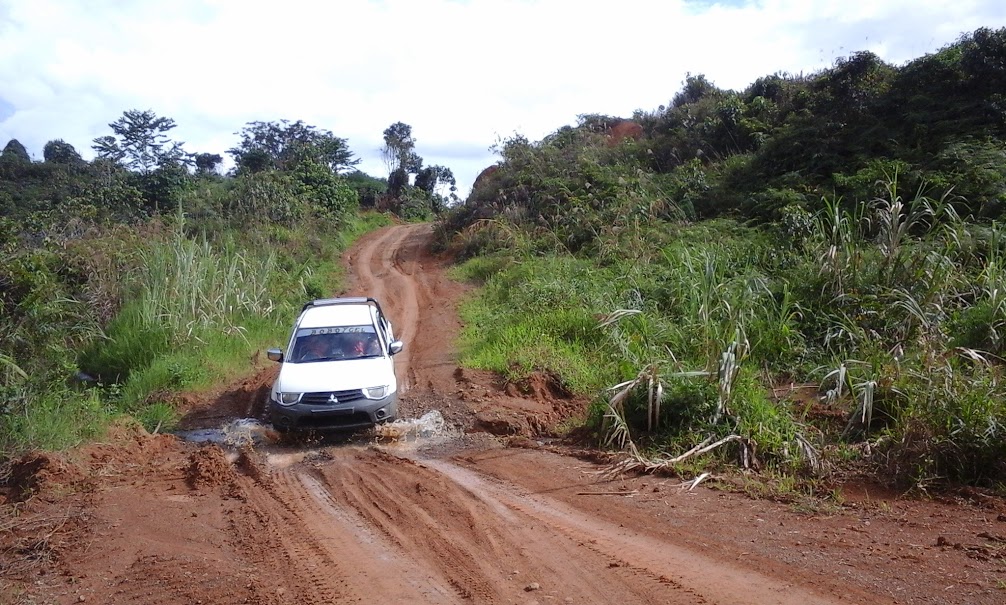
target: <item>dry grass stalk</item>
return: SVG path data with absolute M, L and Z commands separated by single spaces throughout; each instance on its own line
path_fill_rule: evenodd
M 687 491 L 692 491 L 700 484 L 704 481 L 712 476 L 712 474 L 708 472 L 704 472 L 695 478 L 691 480 L 683 482 L 680 485 L 681 489 L 687 487 Z
M 82 512 L 78 510 L 70 510 L 56 517 L 37 515 L 25 519 L 15 507 L 10 507 L 0 519 L 0 577 L 12 578 L 22 576 L 30 572 L 38 566 L 50 560 L 59 546 L 56 536 L 66 527 L 67 523 L 82 516 Z
M 678 456 L 671 458 L 664 458 L 648 459 L 641 455 L 633 443 L 629 457 L 610 466 L 601 473 L 602 479 L 610 479 L 627 472 L 640 471 L 648 473 L 671 467 L 691 457 L 707 453 L 727 443 L 744 440 L 740 435 L 731 435 L 710 444 L 712 437 L 708 438 L 690 450 Z

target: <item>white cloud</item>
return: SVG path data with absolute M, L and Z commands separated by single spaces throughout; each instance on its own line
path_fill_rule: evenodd
M 173 134 L 191 150 L 222 153 L 237 142 L 234 133 L 250 120 L 300 119 L 348 139 L 367 171 L 382 177 L 386 169 L 378 154 L 383 129 L 397 120 L 411 124 L 425 161 L 453 167 L 463 193 L 483 167 L 495 161 L 487 149 L 499 138 L 520 132 L 535 140 L 584 113 L 630 114 L 634 109 L 651 109 L 671 99 L 687 73 L 702 73 L 723 88 L 743 88 L 758 77 L 779 71 L 794 73 L 815 71 L 852 52 L 869 49 L 891 63 L 902 63 L 936 49 L 981 26 L 1006 26 L 1006 4 L 998 0 L 878 0 L 852 3 L 845 0 L 779 0 L 704 2 L 677 0 L 570 1 L 484 0 L 285 1 L 177 0 L 167 3 L 132 0 L 0 0 L 0 110 L 0 131 L 0 143 L 16 137 L 37 157 L 46 141 L 61 137 L 89 156 L 91 139 L 110 133 L 107 125 L 127 109 L 151 109 L 178 122 Z

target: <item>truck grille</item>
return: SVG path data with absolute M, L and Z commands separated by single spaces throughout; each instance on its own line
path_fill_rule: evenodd
M 351 390 L 329 392 L 322 392 L 304 393 L 301 400 L 301 404 L 316 405 L 332 405 L 331 397 L 334 395 L 338 404 L 352 402 L 365 398 L 361 389 Z

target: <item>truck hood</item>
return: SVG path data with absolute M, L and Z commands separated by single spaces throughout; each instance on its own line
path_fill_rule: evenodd
M 274 392 L 321 392 L 350 390 L 385 385 L 389 386 L 392 392 L 398 390 L 393 368 L 393 360 L 387 357 L 375 358 L 302 363 L 284 363 L 274 386 Z

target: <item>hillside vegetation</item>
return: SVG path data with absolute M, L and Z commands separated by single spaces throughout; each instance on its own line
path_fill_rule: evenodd
M 721 90 L 701 75 L 690 75 L 668 106 L 622 118 L 589 114 L 534 143 L 518 135 L 498 145 L 499 163 L 482 174 L 468 199 L 440 224 L 444 244 L 469 259 L 460 272 L 486 286 L 466 308 L 465 363 L 503 372 L 515 379 L 534 371 L 548 371 L 577 391 L 598 396 L 589 425 L 603 444 L 629 448 L 642 466 L 653 467 L 698 445 L 723 443 L 711 453 L 719 460 L 806 478 L 853 467 L 917 489 L 946 480 L 1001 488 L 1006 477 L 1006 270 L 1006 236 L 1002 224 L 1006 199 L 1006 30 L 979 29 L 935 53 L 897 67 L 870 53 L 857 53 L 816 74 L 769 74 L 742 91 Z

